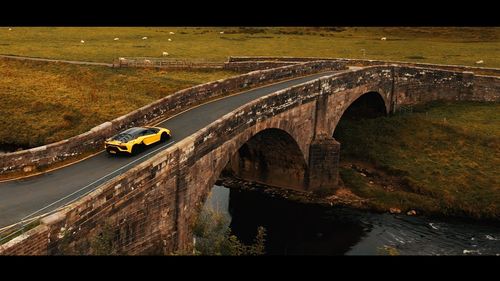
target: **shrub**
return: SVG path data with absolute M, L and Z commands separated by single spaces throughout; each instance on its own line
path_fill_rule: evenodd
M 221 213 L 210 208 L 203 209 L 193 227 L 193 234 L 195 237 L 195 242 L 194 249 L 196 255 L 233 255 L 237 256 L 244 255 L 261 255 L 265 254 L 265 242 L 266 230 L 262 226 L 257 229 L 257 234 L 253 245 L 246 245 L 239 240 L 237 236 L 231 234 L 231 230 L 229 226 L 229 221 L 228 217 Z

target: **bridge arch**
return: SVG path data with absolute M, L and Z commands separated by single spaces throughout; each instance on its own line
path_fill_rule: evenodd
M 227 174 L 253 181 L 279 187 L 299 189 L 304 189 L 306 184 L 304 180 L 306 174 L 307 166 L 304 154 L 295 139 L 287 132 L 281 129 L 273 128 L 269 128 L 261 131 L 254 135 L 247 141 L 241 145 L 237 151 L 233 153 L 229 161 L 221 172 L 223 174 Z
M 192 189 L 188 197 L 189 205 L 194 206 L 200 211 L 216 181 L 223 175 L 227 173 L 249 180 L 268 184 L 273 186 L 300 189 L 304 189 L 304 178 L 307 172 L 307 161 L 309 150 L 309 146 L 313 131 L 306 130 L 307 134 L 296 124 L 285 120 L 277 123 L 269 119 L 257 125 L 246 129 L 233 138 L 214 149 L 212 153 L 208 154 L 194 164 L 190 169 L 199 173 L 188 173 L 194 175 L 189 181 L 198 184 L 196 188 Z M 205 171 L 209 171 L 207 178 Z
M 344 119 L 355 120 L 385 116 L 390 113 L 390 94 L 377 90 L 371 90 L 367 91 L 361 91 L 354 94 L 345 95 L 345 99 L 340 108 L 330 107 L 335 111 L 330 114 L 331 118 L 329 127 L 330 136 L 335 135 L 335 131 L 339 122 Z

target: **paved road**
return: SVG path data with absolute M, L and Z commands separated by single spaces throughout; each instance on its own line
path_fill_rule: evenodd
M 324 72 L 271 85 L 261 88 L 247 91 L 242 94 L 226 98 L 197 107 L 176 116 L 158 125 L 171 129 L 173 136 L 171 140 L 165 144 L 157 145 L 134 157 L 122 157 L 110 156 L 103 152 L 95 156 L 73 165 L 41 175 L 20 180 L 0 183 L 0 228 L 13 224 L 25 219 L 40 215 L 57 208 L 73 200 L 94 189 L 101 184 L 119 175 L 141 162 L 151 157 L 156 153 L 192 134 L 233 110 L 255 99 L 279 90 L 316 79 L 322 76 L 330 75 L 336 72 Z

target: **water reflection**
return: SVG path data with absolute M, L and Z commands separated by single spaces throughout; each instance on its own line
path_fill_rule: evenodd
M 473 254 L 500 255 L 500 225 L 481 225 L 449 220 L 445 222 L 427 218 L 402 215 L 381 214 L 365 212 L 344 208 L 329 209 L 290 202 L 256 192 L 243 191 L 214 186 L 207 204 L 229 215 L 231 219 L 230 226 L 234 234 L 247 244 L 252 243 L 258 226 L 263 226 L 267 229 L 266 252 L 273 255 L 366 255 L 389 254 L 414 255 L 454 255 Z

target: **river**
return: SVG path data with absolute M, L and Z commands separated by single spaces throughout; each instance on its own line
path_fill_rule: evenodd
M 390 254 L 407 255 L 500 255 L 500 224 L 475 223 L 456 219 L 435 219 L 418 216 L 410 216 L 368 212 L 347 208 L 327 208 L 296 203 L 256 192 L 231 189 L 215 185 L 205 205 L 218 210 L 229 216 L 232 232 L 245 243 L 250 244 L 255 236 L 257 227 L 263 225 L 266 229 L 266 253 L 272 255 L 385 255 Z

